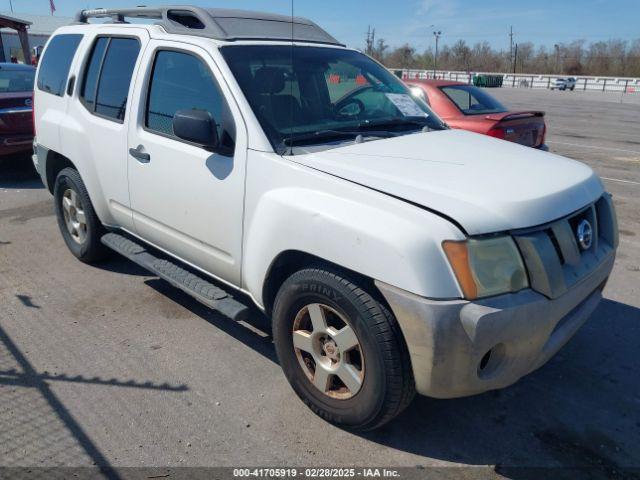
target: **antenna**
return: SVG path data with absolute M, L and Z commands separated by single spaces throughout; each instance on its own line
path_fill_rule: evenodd
M 291 0 L 291 53 L 290 57 L 291 63 L 291 70 L 289 79 L 290 95 L 293 99 L 294 64 L 294 0 Z M 293 139 L 294 113 L 293 101 L 290 101 L 290 107 L 289 132 L 291 141 Z M 289 154 L 293 156 L 293 142 L 289 141 Z

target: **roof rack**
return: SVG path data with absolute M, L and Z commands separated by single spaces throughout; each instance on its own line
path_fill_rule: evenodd
M 168 33 L 200 36 L 225 41 L 248 40 L 263 40 L 294 41 L 329 44 L 344 46 L 315 23 L 305 18 L 231 9 L 207 9 L 194 6 L 178 5 L 177 6 L 141 7 L 118 9 L 89 9 L 78 12 L 75 17 L 75 23 L 87 24 L 90 18 L 111 18 L 112 23 L 126 23 L 126 18 L 142 18 L 158 20 L 157 24 L 163 27 Z

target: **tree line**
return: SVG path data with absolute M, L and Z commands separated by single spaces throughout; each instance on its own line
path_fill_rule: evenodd
M 640 77 L 640 38 L 633 41 L 627 41 L 616 39 L 588 43 L 584 40 L 555 44 L 552 48 L 543 45 L 537 46 L 530 42 L 519 43 L 511 50 L 496 50 L 486 41 L 480 42 L 470 45 L 463 39 L 452 45 L 443 45 L 438 47 L 437 70 L 504 72 L 598 76 Z M 396 48 L 392 48 L 381 38 L 374 43 L 368 42 L 366 51 L 389 68 L 406 68 L 431 70 L 435 68 L 436 62 L 434 48 L 430 47 L 421 53 L 409 44 Z

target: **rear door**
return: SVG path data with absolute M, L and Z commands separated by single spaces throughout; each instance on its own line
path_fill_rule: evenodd
M 86 53 L 76 70 L 77 81 L 61 133 L 61 141 L 65 147 L 64 153 L 80 165 L 81 173 L 90 193 L 95 195 L 94 203 L 101 199 L 105 199 L 111 218 L 101 218 L 102 222 L 129 229 L 134 228 L 130 207 L 127 174 L 127 120 L 130 114 L 130 93 L 133 88 L 132 84 L 144 50 L 149 38 L 146 29 L 110 26 L 105 32 L 87 38 Z
M 191 264 L 235 285 L 240 285 L 245 168 L 247 144 L 246 128 L 239 110 L 218 68 L 209 52 L 195 45 L 151 40 L 143 61 L 145 68 L 137 77 L 132 116 L 129 127 L 129 184 L 135 231 L 141 237 Z M 173 134 L 172 121 L 176 110 L 197 109 L 209 112 L 215 121 L 226 151 L 212 151 L 178 138 Z

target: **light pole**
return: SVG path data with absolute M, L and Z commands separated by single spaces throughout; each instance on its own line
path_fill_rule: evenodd
M 436 77 L 437 64 L 438 52 L 438 42 L 440 37 L 442 33 L 441 31 L 433 31 L 433 34 L 435 38 L 435 47 L 434 68 L 434 80 Z

